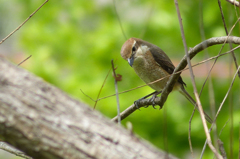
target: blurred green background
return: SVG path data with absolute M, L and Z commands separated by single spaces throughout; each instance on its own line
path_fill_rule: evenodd
M 70 0 L 54 1 L 50 0 L 17 32 L 0 46 L 0 54 L 5 56 L 11 61 L 17 64 L 30 55 L 33 56 L 21 66 L 24 68 L 66 92 L 71 96 L 93 107 L 94 102 L 82 93 L 80 89 L 89 96 L 96 99 L 102 84 L 111 66 L 111 59 L 115 59 L 116 72 L 122 75 L 122 81 L 117 84 L 120 92 L 128 90 L 144 84 L 137 76 L 128 64 L 120 55 L 121 46 L 126 40 L 123 34 L 114 7 L 113 0 L 90 0 L 86 1 Z M 141 38 L 157 45 L 165 51 L 176 66 L 185 53 L 182 42 L 174 1 L 142 0 L 116 0 L 116 10 L 127 38 L 134 37 Z M 127 121 L 131 121 L 135 133 L 160 148 L 180 158 L 192 158 L 189 147 L 188 138 L 189 120 L 194 107 L 181 95 L 177 92 L 172 92 L 162 110 L 141 107 L 141 111 L 137 111 L 123 121 L 124 127 Z M 179 1 L 188 48 L 194 46 L 202 41 L 200 27 L 201 15 L 203 19 L 203 31 L 206 38 L 226 35 L 223 25 L 217 1 L 189 1 Z M 223 129 L 219 138 L 223 141 L 225 149 L 229 158 L 237 158 L 239 147 L 239 121 L 240 116 L 239 105 L 239 78 L 236 78 L 230 97 L 225 103 L 217 121 L 217 135 Z M 22 1 L 14 0 L 0 0 L 0 38 L 2 39 L 10 33 L 44 2 L 43 0 L 26 0 Z M 218 109 L 228 89 L 236 69 L 233 65 L 231 56 L 227 55 L 218 59 L 217 63 L 212 72 L 215 105 Z M 191 127 L 191 136 L 195 159 L 199 157 L 201 150 L 205 141 L 205 137 L 199 114 L 195 112 Z M 122 111 L 138 99 L 153 91 L 148 86 L 119 95 Z M 96 109 L 109 118 L 116 116 L 116 100 L 115 96 L 98 101 Z M 222 0 L 222 5 L 228 29 L 229 30 L 238 18 L 239 11 L 230 4 Z M 197 86 L 200 91 L 209 69 L 205 63 L 194 68 Z M 196 56 L 192 61 L 196 63 L 208 57 L 218 55 L 221 45 L 212 47 Z M 113 76 L 109 74 L 100 96 L 104 97 L 115 93 Z M 202 104 L 207 113 L 211 114 L 209 94 L 209 80 L 205 85 L 201 98 Z M 193 95 L 190 77 L 187 70 L 181 75 L 187 85 L 188 92 Z M 213 158 L 213 154 L 208 147 L 202 158 Z M 230 107 L 231 103 L 233 107 L 233 125 L 230 121 L 226 124 L 230 117 Z M 233 30 L 232 35 L 239 36 L 239 24 Z M 224 47 L 223 52 L 229 50 L 228 45 Z M 239 53 L 237 49 L 236 56 L 239 63 Z

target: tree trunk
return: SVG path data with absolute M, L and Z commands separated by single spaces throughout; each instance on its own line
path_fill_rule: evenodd
M 89 158 L 116 159 L 129 159 L 133 158 L 154 159 L 166 158 L 166 154 L 140 139 L 127 130 L 111 121 L 98 112 L 78 101 L 71 98 L 60 90 L 28 72 L 12 64 L 0 57 L 0 139 L 10 144 L 36 159 L 56 159 L 60 158 L 71 159 Z M 172 155 L 167 157 L 174 158 Z

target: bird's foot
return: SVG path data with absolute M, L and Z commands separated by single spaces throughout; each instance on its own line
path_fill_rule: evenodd
M 140 101 L 144 99 L 145 98 L 141 98 L 135 101 L 134 102 L 135 107 L 140 110 L 139 108 L 140 102 Z
M 154 107 L 158 104 L 155 103 L 155 100 L 157 96 L 156 94 L 152 94 L 154 95 L 149 99 L 149 102 L 153 103 L 152 104 L 152 106 L 155 110 L 156 108 Z
M 152 103 L 153 108 L 156 109 L 155 106 L 156 105 L 157 105 L 154 101 L 156 100 L 154 99 L 158 96 L 157 95 L 161 93 L 161 91 L 156 91 L 152 93 L 139 99 L 135 101 L 134 102 L 135 107 L 140 110 L 139 107 L 141 100 L 145 99 L 152 95 L 152 96 L 149 100 L 150 103 Z M 146 105 L 148 106 L 143 106 L 146 108 L 150 105 Z

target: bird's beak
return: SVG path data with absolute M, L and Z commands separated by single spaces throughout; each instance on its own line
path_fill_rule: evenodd
M 132 67 L 134 60 L 134 54 L 132 54 L 130 58 L 127 59 L 130 66 Z

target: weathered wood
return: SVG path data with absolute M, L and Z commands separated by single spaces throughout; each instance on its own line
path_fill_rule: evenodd
M 92 158 L 113 159 L 127 159 L 136 158 L 147 159 L 164 158 L 166 154 L 133 135 L 127 130 L 119 126 L 91 108 L 80 102 L 71 98 L 59 89 L 45 82 L 41 79 L 22 69 L 10 63 L 6 60 L 0 57 L 0 139 L 10 144 L 36 159 L 56 159 L 60 158 L 71 159 Z M 175 158 L 171 156 L 168 158 Z

